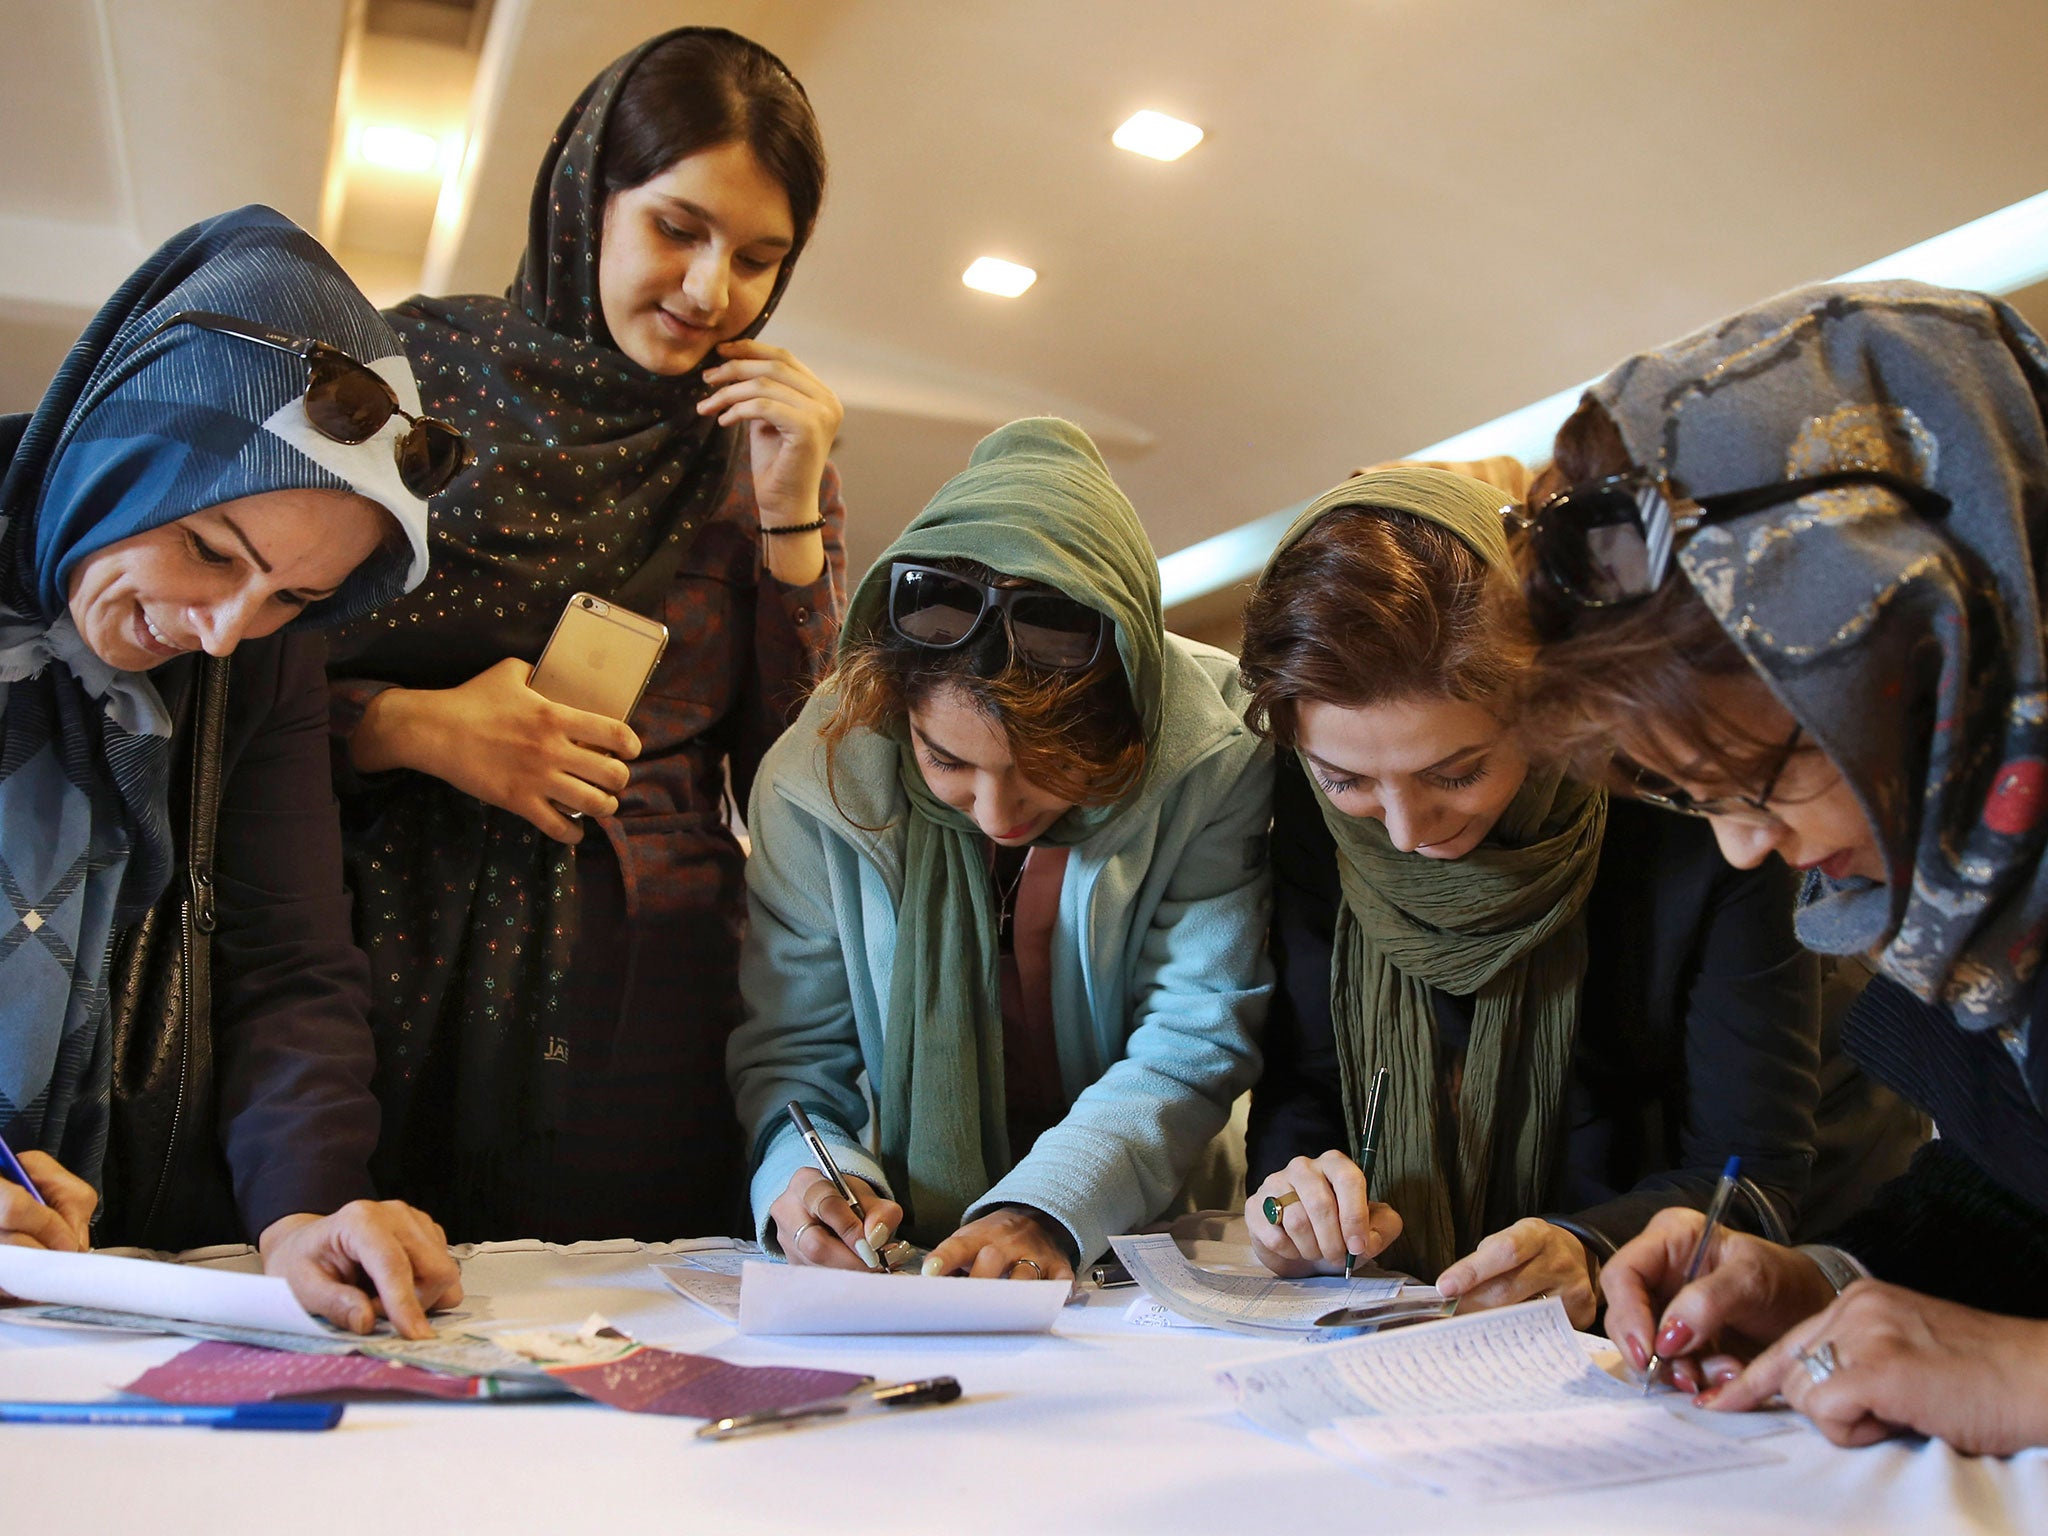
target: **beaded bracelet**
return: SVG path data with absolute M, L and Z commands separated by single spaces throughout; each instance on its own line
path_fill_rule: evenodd
M 807 533 L 822 530 L 826 525 L 826 519 L 821 516 L 813 521 L 794 525 L 771 526 L 763 524 L 758 525 L 760 533 L 770 536 Z

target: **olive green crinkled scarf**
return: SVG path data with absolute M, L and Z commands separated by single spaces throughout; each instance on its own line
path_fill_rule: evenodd
M 952 1233 L 963 1211 L 1008 1170 L 995 912 L 976 825 L 930 793 L 904 737 L 898 755 L 900 779 L 910 804 L 877 1115 L 881 1158 L 913 1239 L 929 1245 Z M 841 650 L 874 634 L 884 622 L 890 563 L 904 559 L 969 558 L 997 572 L 1046 584 L 1112 617 L 1117 647 L 1149 748 L 1158 741 L 1164 644 L 1156 557 L 1132 508 L 1084 432 L 1064 420 L 1034 419 L 1012 423 L 981 440 L 966 470 L 949 482 L 867 573 L 850 604 Z M 1139 796 L 1135 789 L 1115 805 L 1070 810 L 1038 843 L 1069 846 L 1093 837 Z
M 1455 862 L 1395 850 L 1378 820 L 1343 815 L 1317 788 L 1318 800 L 1336 846 L 1343 898 L 1334 938 L 1330 1002 L 1347 1128 L 1355 1152 L 1370 1078 L 1380 1065 L 1391 1070 L 1374 1194 L 1401 1212 L 1405 1231 L 1382 1262 L 1431 1278 L 1489 1232 L 1541 1207 L 1559 1144 L 1561 1112 L 1586 960 L 1583 907 L 1595 876 L 1606 816 L 1606 794 L 1552 772 L 1531 773 L 1484 843 Z M 1496 568 L 1511 568 L 1497 490 L 1442 471 L 1402 468 L 1359 476 L 1313 503 L 1282 540 L 1283 551 L 1327 512 L 1352 505 L 1404 512 L 1446 528 Z M 1473 1022 L 1453 1122 L 1454 1169 L 1444 1167 L 1433 989 L 1473 998 Z

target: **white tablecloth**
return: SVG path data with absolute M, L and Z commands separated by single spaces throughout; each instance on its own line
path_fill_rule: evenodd
M 2048 1531 L 2048 1451 L 2000 1462 L 1959 1457 L 1937 1443 L 1838 1451 L 1806 1429 L 1769 1440 L 1783 1465 L 1490 1507 L 1386 1490 L 1306 1449 L 1251 1430 L 1208 1378 L 1215 1365 L 1306 1347 L 1211 1333 L 1135 1331 L 1120 1320 L 1133 1291 L 1109 1292 L 1068 1310 L 1053 1336 L 745 1340 L 664 1289 L 640 1250 L 587 1251 L 489 1251 L 466 1261 L 467 1305 L 480 1321 L 562 1326 L 599 1311 L 641 1338 L 751 1363 L 822 1365 L 896 1379 L 954 1373 L 968 1394 L 958 1406 L 728 1443 L 695 1442 L 696 1421 L 627 1414 L 585 1403 L 352 1404 L 340 1430 L 322 1434 L 240 1433 L 190 1429 L 0 1426 L 0 1536 L 186 1532 L 433 1533 L 656 1531 L 686 1536 L 762 1531 L 987 1533 L 1081 1531 L 1305 1536 L 1589 1533 L 1904 1533 Z M 103 1396 L 191 1342 L 0 1322 L 0 1398 L 85 1400 Z

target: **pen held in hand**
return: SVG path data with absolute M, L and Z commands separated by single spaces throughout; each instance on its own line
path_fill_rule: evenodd
M 24 1168 L 4 1138 L 0 1138 L 0 1176 L 4 1176 L 21 1185 L 37 1203 L 48 1207 L 48 1202 Z
M 1358 1160 L 1365 1187 L 1369 1208 L 1371 1196 L 1371 1181 L 1379 1149 L 1386 1088 L 1391 1075 L 1389 1067 L 1381 1066 L 1375 1071 L 1369 1095 Z M 1344 1274 L 1347 1279 L 1354 1276 L 1358 1255 L 1347 1252 Z
M 865 1210 L 832 1157 L 826 1144 L 813 1125 L 799 1101 L 792 1099 L 786 1106 L 786 1112 L 797 1132 L 807 1145 L 818 1168 L 864 1228 L 867 1220 Z M 887 1271 L 889 1266 L 877 1256 L 866 1233 L 853 1247 L 869 1269 Z
M 1727 1208 L 1740 1176 L 1740 1156 L 1730 1156 L 1706 1213 L 1705 1222 L 1688 1264 L 1681 1287 L 1693 1283 L 1703 1267 L 1711 1241 L 1725 1218 Z M 1654 1348 L 1646 1365 L 1642 1393 L 1647 1397 L 1663 1362 Z

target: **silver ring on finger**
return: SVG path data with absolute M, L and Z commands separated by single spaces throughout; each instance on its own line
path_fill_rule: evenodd
M 1810 1348 L 1802 1348 L 1796 1351 L 1794 1357 L 1804 1368 L 1812 1382 L 1817 1385 L 1824 1382 L 1841 1367 L 1832 1342 L 1823 1341 Z
M 800 1225 L 792 1235 L 786 1246 L 786 1251 L 795 1252 L 799 1245 L 804 1234 L 814 1227 L 820 1227 L 825 1224 L 814 1218 Z
M 1040 1280 L 1045 1279 L 1045 1273 L 1041 1266 L 1033 1259 L 1026 1257 L 1015 1259 L 1011 1267 L 1012 1276 L 1016 1268 L 1028 1265 L 1034 1272 L 1034 1278 Z

